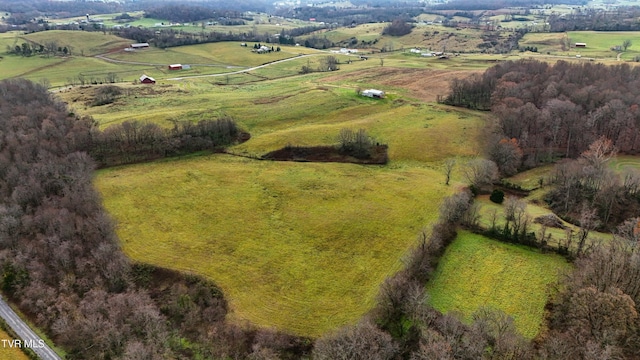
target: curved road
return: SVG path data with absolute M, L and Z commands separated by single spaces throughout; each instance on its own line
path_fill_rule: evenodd
M 0 315 L 10 327 L 11 327 L 21 340 L 20 346 L 15 341 L 11 344 L 13 347 L 25 347 L 26 346 L 32 349 L 38 356 L 41 360 L 61 360 L 61 358 L 20 318 L 9 306 L 4 300 L 0 298 Z M 0 346 L 5 347 L 9 347 L 9 341 L 0 342 Z

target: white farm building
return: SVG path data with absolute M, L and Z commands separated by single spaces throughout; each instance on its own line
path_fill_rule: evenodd
M 384 98 L 385 94 L 385 92 L 380 90 L 372 89 L 362 90 L 361 95 L 364 96 L 374 98 Z

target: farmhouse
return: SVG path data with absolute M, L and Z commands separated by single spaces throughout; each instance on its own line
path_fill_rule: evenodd
M 156 80 L 155 79 L 144 74 L 139 78 L 139 79 L 141 83 L 146 84 L 155 84 L 156 82 Z
M 183 65 L 179 64 L 172 64 L 168 66 L 168 69 L 171 70 L 179 70 L 183 69 Z
M 149 48 L 149 43 L 135 43 L 130 45 L 131 48 L 136 49 Z
M 384 98 L 385 94 L 384 91 L 373 89 L 362 90 L 361 95 L 364 96 L 373 98 L 377 98 L 379 99 Z
M 575 45 L 575 47 L 585 48 L 587 45 L 586 43 L 582 43 L 576 42 Z

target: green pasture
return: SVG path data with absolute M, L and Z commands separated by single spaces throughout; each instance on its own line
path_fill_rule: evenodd
M 14 31 L 12 32 L 0 33 L 0 53 L 4 53 L 7 51 L 7 47 L 13 48 L 17 45 L 21 45 L 22 42 L 20 42 L 19 36 L 21 36 L 23 32 L 18 32 Z
M 565 33 L 526 33 L 519 42 L 519 47 L 537 47 L 538 53 L 545 54 L 548 52 L 551 54 L 557 54 L 570 55 L 573 49 L 569 47 L 563 50 L 563 45 L 566 37 Z M 576 55 L 574 51 L 572 55 Z
M 572 46 L 577 42 L 583 42 L 587 44 L 586 48 L 572 48 L 571 51 L 586 57 L 609 58 L 616 58 L 617 52 L 610 50 L 611 47 L 622 44 L 624 40 L 631 40 L 632 44 L 621 56 L 621 60 L 631 60 L 636 56 L 640 55 L 640 32 L 613 32 L 577 31 L 567 33 Z
M 252 67 L 305 54 L 320 54 L 323 52 L 302 47 L 286 46 L 275 44 L 263 44 L 267 46 L 280 47 L 281 51 L 275 51 L 270 53 L 260 54 L 251 51 L 254 43 L 248 43 L 246 47 L 240 46 L 240 42 L 233 41 L 174 47 L 165 49 L 151 48 L 128 52 L 122 51 L 106 55 L 108 58 L 121 61 L 161 64 L 167 64 L 177 63 L 193 65 L 206 65 Z M 233 71 L 232 69 L 226 71 Z
M 544 185 L 548 183 L 548 177 L 553 169 L 555 165 L 544 165 L 546 166 L 541 166 L 525 171 L 519 173 L 511 177 L 506 179 L 509 183 L 514 184 L 519 186 L 525 190 L 533 190 L 539 188 L 541 184 Z
M 247 47 L 240 46 L 240 42 L 224 42 L 187 46 L 172 48 L 172 50 L 178 53 L 191 56 L 199 56 L 203 58 L 213 59 L 215 62 L 237 66 L 241 66 L 252 67 L 275 61 L 306 54 L 320 53 L 318 50 L 301 47 L 278 45 L 280 44 L 261 44 L 266 46 L 281 47 L 280 53 L 276 51 L 263 54 L 258 54 L 251 51 L 254 43 L 247 43 Z
M 465 231 L 460 231 L 455 241 L 448 247 L 440 261 L 437 269 L 427 287 L 430 305 L 443 312 L 457 311 L 469 322 L 471 315 L 481 307 L 492 307 L 503 311 L 514 318 L 515 326 L 522 335 L 528 338 L 534 338 L 541 330 L 544 317 L 544 307 L 551 294 L 551 285 L 557 282 L 560 273 L 571 268 L 562 257 L 551 254 L 543 254 L 528 248 L 499 242 Z
M 223 155 L 137 165 L 100 171 L 94 182 L 104 198 L 104 205 L 116 220 L 124 251 L 134 260 L 204 275 L 220 285 L 231 305 L 233 318 L 314 337 L 345 324 L 354 322 L 373 306 L 380 283 L 401 267 L 400 259 L 413 242 L 420 229 L 435 220 L 440 200 L 453 189 L 432 180 L 441 176 L 437 171 L 421 168 L 398 169 L 355 165 L 258 161 Z
M 116 219 L 124 250 L 132 259 L 196 273 L 209 277 L 223 288 L 233 310 L 233 318 L 315 337 L 342 325 L 354 322 L 373 306 L 380 282 L 401 267 L 400 260 L 422 228 L 435 221 L 441 199 L 456 189 L 459 180 L 456 175 L 453 186 L 446 186 L 439 162 L 448 157 L 471 157 L 475 152 L 482 117 L 478 114 L 432 104 L 414 103 L 391 96 L 381 101 L 356 96 L 354 89 L 323 82 L 324 74 L 310 74 L 292 79 L 281 79 L 239 86 L 216 86 L 202 80 L 155 88 L 150 95 L 129 96 L 110 108 L 79 110 L 104 123 L 132 120 L 184 119 L 193 121 L 224 114 L 234 117 L 253 137 L 248 141 L 229 149 L 235 154 L 260 155 L 288 144 L 303 145 L 335 144 L 341 128 L 364 129 L 381 142 L 389 144 L 391 163 L 387 166 L 360 166 L 352 164 L 271 162 L 224 155 L 201 156 L 136 165 L 99 171 L 94 182 L 103 196 L 106 208 Z
M 335 143 L 337 135 L 342 127 L 367 129 L 378 141 L 390 145 L 389 151 L 392 160 L 430 162 L 461 154 L 465 156 L 474 156 L 477 143 L 476 135 L 483 123 L 483 118 L 476 113 L 437 105 L 414 103 L 392 93 L 382 101 L 360 97 L 355 92 L 357 85 L 342 82 L 338 85 L 324 81 L 324 77 L 333 73 L 320 73 L 251 84 L 227 86 L 211 85 L 212 78 L 204 78 L 196 82 L 179 82 L 166 86 L 157 86 L 149 89 L 150 93 L 144 93 L 119 99 L 113 104 L 87 108 L 83 102 L 73 101 L 79 97 L 76 91 L 61 94 L 75 112 L 91 115 L 104 126 L 128 120 L 152 121 L 165 126 L 171 126 L 173 120 L 197 121 L 223 115 L 231 116 L 254 137 L 250 141 L 234 147 L 233 151 L 249 155 L 259 155 L 286 145 L 315 145 Z M 132 88 L 134 95 L 138 89 L 148 89 L 140 86 Z M 230 75 L 231 82 L 239 75 Z M 220 82 L 224 77 L 215 79 Z
M 38 44 L 45 44 L 52 41 L 57 42 L 59 47 L 66 47 L 70 49 L 72 55 L 88 56 L 92 56 L 109 52 L 115 50 L 119 50 L 129 46 L 134 41 L 125 39 L 112 35 L 99 32 L 73 31 L 57 30 L 46 31 L 38 32 L 22 36 L 21 39 L 25 39 Z
M 165 67 L 157 67 L 137 65 L 131 65 L 123 66 L 119 64 L 108 63 L 96 58 L 86 57 L 71 57 L 63 59 L 65 61 L 58 62 L 53 65 L 32 70 L 21 76 L 36 81 L 47 78 L 52 86 L 69 84 L 74 82 L 79 83 L 78 77 L 83 76 L 87 84 L 94 80 L 97 82 L 103 82 L 108 73 L 116 74 L 120 81 L 132 82 L 140 77 L 144 73 L 150 76 L 155 76 L 163 73 Z
M 429 22 L 441 21 L 445 19 L 445 17 L 440 15 L 434 14 L 421 14 L 414 18 L 418 21 Z
M 636 156 L 626 155 L 619 155 L 609 161 L 609 166 L 615 170 L 621 172 L 627 169 L 635 169 L 640 170 L 640 157 Z
M 0 67 L 2 68 L 2 72 L 0 72 L 0 79 L 4 79 L 22 76 L 27 76 L 32 73 L 35 73 L 40 71 L 47 72 L 47 70 L 58 65 L 65 63 L 65 59 L 52 57 L 51 58 L 47 58 L 39 56 L 25 57 L 14 55 L 5 55 L 0 58 Z

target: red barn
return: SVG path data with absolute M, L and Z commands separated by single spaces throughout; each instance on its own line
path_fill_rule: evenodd
M 156 82 L 157 81 L 153 78 L 143 74 L 139 79 L 141 83 L 146 84 L 155 84 Z
M 180 64 L 172 64 L 168 66 L 168 69 L 171 70 L 179 70 L 183 69 L 183 66 Z

